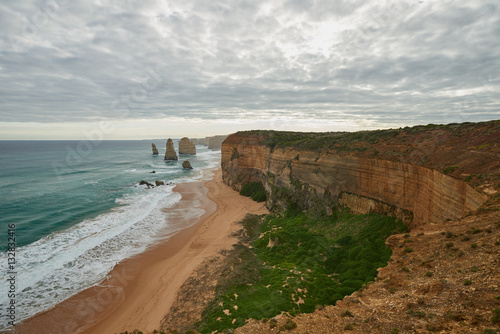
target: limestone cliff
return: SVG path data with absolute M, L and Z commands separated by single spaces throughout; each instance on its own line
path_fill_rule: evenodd
M 152 145 L 152 149 L 153 155 L 157 155 L 159 154 L 156 146 L 153 142 Z
M 188 137 L 184 137 L 180 140 L 179 145 L 179 154 L 183 154 L 196 155 L 196 148 L 195 146 Z
M 166 146 L 166 151 L 165 155 L 164 160 L 178 160 L 178 159 L 173 143 L 172 139 L 169 138 L 167 141 Z
M 355 213 L 374 212 L 384 213 L 418 224 L 426 222 L 441 222 L 449 219 L 454 220 L 480 208 L 490 195 L 496 194 L 500 185 L 497 180 L 500 173 L 500 121 L 474 124 L 407 128 L 403 129 L 354 133 L 301 134 L 297 133 L 262 131 L 241 132 L 231 135 L 223 142 L 221 163 L 224 181 L 238 191 L 247 182 L 262 181 L 269 195 L 267 205 L 272 210 L 279 211 L 291 206 L 315 212 L 329 214 L 332 208 L 340 204 L 350 207 Z M 424 138 L 432 138 L 429 143 Z
M 221 147 L 223 142 L 227 137 L 227 135 L 219 135 L 215 136 L 207 137 L 208 139 L 208 148 L 211 149 L 217 150 L 221 149 Z
M 214 136 L 211 136 L 203 138 L 195 138 L 191 140 L 195 145 L 201 145 L 208 146 L 209 149 L 218 150 L 220 150 L 222 142 L 227 138 L 227 135 L 218 135 Z

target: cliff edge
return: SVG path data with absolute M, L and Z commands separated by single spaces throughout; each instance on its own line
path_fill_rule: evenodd
M 264 131 L 247 131 L 230 135 L 222 144 L 222 156 L 221 163 L 224 182 L 238 191 L 247 183 L 257 181 L 262 182 L 268 194 L 267 207 L 273 211 L 281 211 L 291 207 L 327 216 L 336 205 L 348 206 L 355 213 L 375 212 L 395 216 L 414 225 L 458 219 L 477 210 L 500 191 L 500 120 L 491 122 L 420 126 L 408 128 L 347 133 L 303 133 Z

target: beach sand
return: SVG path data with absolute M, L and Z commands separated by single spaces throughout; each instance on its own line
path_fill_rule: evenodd
M 90 288 L 59 304 L 55 307 L 24 321 L 16 326 L 16 333 L 39 333 L 64 334 L 68 333 L 101 334 L 110 334 L 137 329 L 147 332 L 160 328 L 160 324 L 174 302 L 178 292 L 184 282 L 205 259 L 216 255 L 223 249 L 229 249 L 238 240 L 230 235 L 240 228 L 237 224 L 247 213 L 262 214 L 269 213 L 263 203 L 257 203 L 246 197 L 242 196 L 223 183 L 219 169 L 211 181 L 179 184 L 173 189 L 182 195 L 181 201 L 172 208 L 165 210 L 177 210 L 176 224 L 192 225 L 171 237 L 166 241 L 137 256 L 119 263 L 113 270 L 107 280 L 95 287 Z M 196 202 L 206 212 L 199 218 L 182 217 L 182 209 L 191 206 Z

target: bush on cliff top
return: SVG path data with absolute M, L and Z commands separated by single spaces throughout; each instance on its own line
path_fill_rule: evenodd
M 260 181 L 256 181 L 258 182 L 252 182 L 248 183 L 241 188 L 240 194 L 244 196 L 251 197 L 254 201 L 259 202 L 261 202 L 266 201 L 267 197 L 265 189 L 263 185 Z

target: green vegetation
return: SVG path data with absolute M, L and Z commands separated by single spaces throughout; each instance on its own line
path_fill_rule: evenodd
M 406 226 L 400 221 L 394 218 L 375 214 L 355 215 L 336 211 L 329 219 L 316 220 L 302 213 L 296 215 L 289 213 L 284 216 L 269 215 L 259 223 L 259 219 L 246 219 L 243 223 L 247 237 L 236 246 L 239 256 L 227 271 L 223 272 L 217 286 L 216 297 L 202 315 L 202 319 L 196 326 L 203 334 L 243 326 L 248 318 L 269 319 L 269 325 L 277 328 L 277 323 L 271 318 L 283 312 L 293 315 L 312 312 L 320 305 L 333 305 L 337 301 L 359 289 L 365 284 L 375 279 L 377 268 L 387 265 L 392 250 L 385 246 L 385 240 L 390 234 L 406 232 Z M 288 322 L 279 328 L 285 330 L 294 328 L 294 322 Z M 345 316 L 353 316 L 349 311 L 345 311 Z
M 258 202 L 262 202 L 267 200 L 267 195 L 263 184 L 259 181 L 256 182 L 252 182 L 248 183 L 241 188 L 240 194 L 244 196 L 251 197 L 254 201 Z
M 496 324 L 500 323 L 500 309 L 494 309 L 493 311 L 493 315 L 491 319 L 491 322 L 495 324 Z
M 443 170 L 443 173 L 447 175 L 453 172 L 460 167 L 454 166 L 450 166 L 452 167 L 448 167 Z

